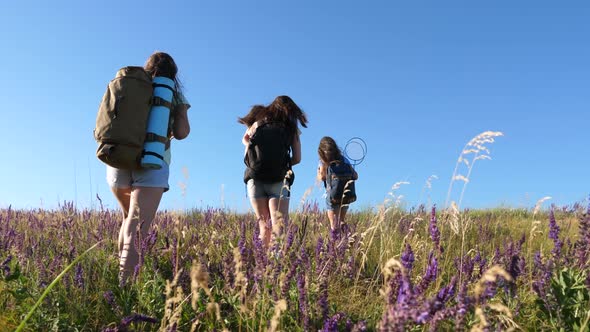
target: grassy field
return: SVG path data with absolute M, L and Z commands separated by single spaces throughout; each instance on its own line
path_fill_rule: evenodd
M 453 210 L 438 211 L 422 208 L 400 209 L 394 204 L 379 206 L 372 210 L 351 214 L 341 232 L 329 232 L 327 216 L 314 204 L 308 204 L 275 229 L 278 235 L 269 250 L 264 250 L 258 240 L 255 218 L 250 214 L 236 214 L 214 209 L 182 213 L 159 211 L 149 237 L 141 240 L 141 260 L 132 283 L 120 285 L 118 280 L 117 238 L 121 219 L 120 212 L 109 210 L 76 210 L 72 204 L 66 202 L 57 210 L 0 210 L 0 331 L 14 331 L 42 294 L 62 271 L 86 250 L 98 243 L 55 283 L 26 323 L 24 331 L 318 331 L 372 331 L 541 330 L 588 331 L 590 323 L 590 277 L 587 273 L 590 255 L 590 222 L 586 206 L 579 204 L 546 210 L 534 209 Z

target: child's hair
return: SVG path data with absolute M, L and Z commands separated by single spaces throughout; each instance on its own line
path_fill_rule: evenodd
M 169 54 L 162 52 L 154 52 L 147 60 L 144 66 L 144 68 L 152 78 L 158 76 L 166 77 L 171 79 L 175 82 L 176 92 L 182 92 L 182 85 L 177 76 L 178 72 L 177 66 L 173 58 Z
M 328 164 L 333 161 L 340 160 L 342 159 L 342 154 L 334 139 L 325 135 L 320 141 L 318 148 L 318 152 L 320 159 L 323 163 Z

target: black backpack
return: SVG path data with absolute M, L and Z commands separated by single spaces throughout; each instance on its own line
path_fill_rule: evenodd
M 356 201 L 355 181 L 353 180 L 354 174 L 353 166 L 343 160 L 339 161 L 334 161 L 329 164 L 327 168 L 326 180 L 325 184 L 328 197 L 330 200 L 331 204 L 338 205 L 345 204 L 349 204 Z
M 263 122 L 257 128 L 254 134 L 250 139 L 250 143 L 243 161 L 247 167 L 244 176 L 244 183 L 251 179 L 267 183 L 274 183 L 283 181 L 287 172 L 290 168 L 290 151 L 291 141 L 286 126 L 278 122 Z M 290 180 L 289 186 L 292 184 L 292 180 Z

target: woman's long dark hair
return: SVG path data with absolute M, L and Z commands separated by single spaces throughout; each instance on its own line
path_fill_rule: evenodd
M 334 139 L 325 135 L 320 141 L 318 148 L 318 153 L 321 161 L 326 165 L 333 161 L 342 160 L 342 154 Z
M 257 121 L 265 121 L 280 122 L 285 124 L 291 136 L 297 132 L 297 121 L 306 129 L 308 120 L 305 114 L 289 96 L 282 95 L 275 98 L 272 103 L 267 106 L 261 105 L 256 105 L 252 107 L 250 111 L 246 116 L 238 118 L 238 122 L 247 126 L 248 127 L 252 126 Z
M 172 79 L 175 83 L 175 89 L 178 93 L 182 93 L 183 88 L 182 84 L 178 78 L 178 69 L 176 64 L 173 58 L 169 54 L 162 52 L 155 52 L 148 58 L 144 66 L 144 68 L 152 78 L 158 76 L 166 77 Z

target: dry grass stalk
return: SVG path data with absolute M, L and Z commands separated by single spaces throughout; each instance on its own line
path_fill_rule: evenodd
M 302 196 L 298 209 L 298 212 L 302 213 L 303 212 L 303 208 L 307 199 L 308 196 L 313 192 L 314 186 L 312 186 L 307 189 L 306 190 Z
M 548 200 L 552 199 L 553 198 L 549 196 L 545 196 L 537 201 L 533 210 L 533 217 L 539 212 L 541 208 L 543 203 Z
M 427 202 L 426 206 L 430 206 L 431 204 L 431 195 L 430 197 L 432 187 L 432 183 L 434 180 L 438 180 L 438 176 L 434 175 L 430 175 L 427 179 L 423 188 L 420 195 L 419 202 L 422 202 L 422 199 L 425 192 L 426 192 L 427 196 Z
M 178 325 L 180 321 L 181 307 L 182 301 L 183 303 L 184 294 L 181 286 L 178 286 L 178 280 L 180 273 L 177 273 L 174 278 L 172 282 L 166 280 L 165 296 L 166 298 L 165 303 L 165 307 L 164 316 L 161 322 L 160 331 L 167 331 L 168 329 Z
M 486 331 L 489 326 L 488 320 L 483 310 L 486 308 L 498 313 L 496 317 L 502 322 L 504 326 L 509 326 L 505 331 L 512 331 L 519 327 L 512 319 L 513 315 L 508 307 L 500 303 L 485 304 L 484 307 L 480 306 L 480 297 L 485 291 L 488 282 L 496 282 L 499 276 L 508 281 L 512 281 L 512 278 L 508 272 L 498 265 L 494 265 L 485 272 L 475 286 L 474 290 L 476 301 L 476 307 L 475 314 L 479 321 L 472 327 L 471 332 L 481 332 Z
M 390 258 L 384 265 L 382 269 L 383 279 L 385 288 L 380 289 L 380 295 L 386 298 L 391 291 L 391 287 L 389 281 L 395 276 L 395 272 L 398 270 L 405 274 L 405 270 L 401 262 L 394 258 Z
M 470 180 L 470 176 L 474 165 L 477 160 L 492 159 L 489 155 L 490 151 L 486 146 L 486 144 L 490 144 L 494 142 L 496 137 L 503 136 L 503 132 L 485 131 L 471 139 L 465 146 L 461 152 L 457 160 L 455 168 L 450 181 L 445 207 L 448 207 L 452 191 L 453 185 L 455 181 L 462 181 L 463 185 L 457 205 L 461 206 L 463 197 L 466 187 Z M 464 164 L 467 168 L 467 175 L 459 174 L 459 167 Z
M 281 315 L 287 308 L 287 304 L 286 300 L 282 299 L 275 302 L 274 309 L 274 313 L 270 323 L 270 327 L 269 331 L 272 332 L 278 331 L 277 330 L 280 320 Z
M 238 247 L 233 249 L 234 258 L 235 272 L 234 270 L 235 280 L 234 289 L 237 290 L 240 296 L 240 312 L 245 313 L 248 311 L 247 304 L 247 290 L 248 280 L 245 275 L 243 271 L 243 267 L 242 258 Z
M 220 315 L 220 309 L 219 304 L 214 301 L 214 297 L 208 285 L 210 280 L 209 274 L 206 269 L 204 269 L 202 264 L 198 263 L 195 259 L 193 262 L 190 273 L 191 283 L 192 306 L 195 311 L 197 310 L 197 306 L 196 306 L 199 294 L 198 296 L 199 289 L 202 289 L 208 297 L 209 301 L 207 305 L 207 312 L 218 322 L 220 322 L 223 327 L 223 330 L 226 331 L 223 321 Z
M 362 257 L 360 267 L 364 266 L 368 257 L 367 254 L 371 247 L 377 231 L 383 236 L 383 232 L 382 229 L 386 214 L 394 208 L 398 207 L 398 205 L 388 206 L 392 199 L 386 198 L 382 204 L 378 206 L 378 211 L 375 218 L 374 217 L 368 228 L 361 234 L 362 244 L 359 250 Z M 405 181 L 395 182 L 388 194 L 391 198 L 396 198 L 395 192 L 403 185 L 410 184 L 409 182 Z M 360 268 L 354 282 L 358 282 L 363 268 Z M 364 240 L 368 235 L 369 241 L 364 243 Z M 379 252 L 383 253 L 383 249 Z
M 505 280 L 509 281 L 513 280 L 509 273 L 502 268 L 500 265 L 495 265 L 490 268 L 486 270 L 480 279 L 477 283 L 474 290 L 476 298 L 479 298 L 481 294 L 485 291 L 486 283 L 489 282 L 496 282 L 499 276 L 503 277 Z

